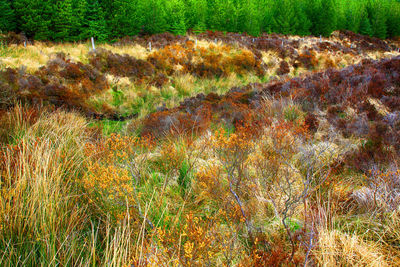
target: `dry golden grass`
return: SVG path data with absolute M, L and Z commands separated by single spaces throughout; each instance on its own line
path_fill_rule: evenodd
M 88 53 L 91 49 L 90 43 L 64 43 L 47 45 L 49 44 L 36 41 L 34 45 L 28 45 L 26 48 L 21 45 L 12 45 L 7 47 L 0 58 L 1 64 L 5 67 L 18 68 L 22 66 L 26 66 L 28 72 L 34 72 L 40 67 L 44 65 L 51 59 L 54 54 L 62 52 L 69 56 L 73 61 L 87 63 L 88 61 L 87 57 Z M 141 59 L 147 58 L 148 53 L 147 49 L 139 45 L 129 46 L 114 46 L 107 44 L 98 44 L 96 48 L 103 48 L 119 54 L 127 54 L 135 57 Z
M 35 257 L 36 253 L 41 253 L 43 258 L 49 260 L 48 265 L 60 260 L 65 264 L 74 262 L 73 255 L 79 255 L 83 250 L 73 235 L 82 230 L 82 224 L 86 219 L 84 207 L 77 205 L 77 196 L 72 195 L 74 191 L 72 181 L 75 177 L 70 175 L 79 173 L 83 162 L 82 148 L 85 142 L 85 135 L 82 130 L 87 126 L 85 120 L 72 113 L 56 113 L 52 114 L 44 114 L 36 123 L 29 127 L 17 121 L 14 131 L 25 132 L 15 146 L 10 146 L 3 151 L 3 168 L 1 189 L 2 197 L 0 202 L 1 212 L 3 234 L 1 238 L 2 247 L 7 249 L 1 261 L 6 265 L 21 257 L 21 264 L 39 264 L 42 259 Z M 11 118 L 19 117 L 21 107 L 17 107 L 12 113 Z M 30 247 L 32 242 L 37 245 L 36 248 Z
M 320 229 L 318 232 L 318 244 L 314 252 L 315 257 L 319 265 L 324 266 L 398 266 L 399 262 L 395 262 L 387 256 L 384 249 L 377 243 L 363 241 L 361 236 L 347 234 L 339 231 L 340 230 L 334 230 Z
M 63 52 L 71 57 L 73 60 L 85 62 L 86 61 L 87 54 L 89 51 L 89 44 L 73 43 L 58 44 L 46 45 L 45 43 L 37 42 L 36 41 L 35 45 L 28 45 L 26 48 L 23 46 L 12 45 L 6 49 L 5 54 L 0 60 L 5 67 L 18 68 L 25 65 L 29 72 L 34 72 L 40 67 L 46 64 L 51 58 L 55 53 Z
M 87 203 L 82 202 L 82 192 L 78 189 L 79 177 L 84 172 L 86 161 L 83 151 L 90 138 L 86 133 L 87 127 L 87 121 L 77 114 L 61 112 L 49 113 L 44 112 L 35 123 L 29 125 L 23 116 L 26 112 L 25 108 L 18 105 L 6 115 L 14 126 L 9 128 L 11 137 L 17 135 L 19 139 L 14 141 L 17 145 L 10 145 L 2 149 L 1 160 L 0 179 L 0 226 L 1 230 L 0 241 L 1 250 L 0 265 L 5 266 L 23 265 L 28 266 L 52 266 L 60 264 L 66 266 L 85 266 L 102 264 L 102 266 L 119 266 L 130 261 L 131 246 L 130 241 L 131 232 L 128 219 L 116 227 L 105 221 L 103 226 L 106 230 L 105 235 L 100 238 L 99 230 L 88 211 Z M 105 248 L 99 253 L 99 244 L 105 244 Z

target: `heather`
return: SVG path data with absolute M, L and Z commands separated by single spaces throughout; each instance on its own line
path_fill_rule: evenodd
M 245 34 L 208 31 L 178 37 L 169 33 L 119 39 L 113 44 L 98 44 L 96 51 L 89 51 L 90 43 L 66 44 L 37 42 L 33 45 L 11 44 L 0 47 L 0 265 L 103 266 L 398 266 L 400 262 L 400 171 L 399 167 L 400 139 L 400 57 L 398 40 L 380 39 L 347 31 L 336 31 L 328 37 L 265 34 L 255 37 Z
M 59 42 L 85 40 L 92 37 L 100 41 L 113 41 L 117 38 L 139 35 L 150 35 L 167 32 L 179 35 L 184 35 L 189 31 L 197 33 L 207 30 L 216 30 L 226 32 L 246 33 L 255 36 L 265 33 L 275 33 L 297 35 L 329 36 L 334 30 L 346 30 L 383 39 L 390 37 L 397 37 L 400 33 L 400 3 L 396 0 L 215 0 L 66 0 L 62 1 L 50 0 L 43 1 L 27 0 L 0 0 L 0 31 L 23 33 L 31 40 L 49 40 Z

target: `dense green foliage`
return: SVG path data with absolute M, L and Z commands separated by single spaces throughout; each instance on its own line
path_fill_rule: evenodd
M 16 19 L 14 10 L 12 9 L 9 1 L 7 0 L 0 0 L 0 31 L 10 31 L 15 30 L 16 26 Z
M 49 0 L 0 0 L 0 31 L 22 31 L 29 37 L 59 41 L 68 41 L 81 40 L 93 36 L 100 40 L 143 34 L 153 34 L 167 31 L 177 34 L 184 34 L 189 28 L 196 31 L 213 30 L 236 32 L 246 32 L 252 35 L 259 35 L 261 32 L 306 35 L 310 34 L 327 36 L 333 31 L 339 29 L 345 29 L 381 38 L 400 36 L 400 2 L 396 0 L 67 0 L 63 1 Z

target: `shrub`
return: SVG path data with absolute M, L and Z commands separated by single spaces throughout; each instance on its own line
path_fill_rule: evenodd
M 188 73 L 201 77 L 226 76 L 232 73 L 245 74 L 251 72 L 255 72 L 258 76 L 263 76 L 265 71 L 261 59 L 256 57 L 251 51 L 242 49 L 234 52 L 232 46 L 216 46 L 212 45 L 206 49 L 202 47 L 198 48 L 195 48 L 192 42 L 188 42 L 184 45 L 176 44 L 167 46 L 149 55 L 148 61 L 156 67 L 160 71 L 164 71 L 167 75 L 171 75 L 176 72 Z
M 115 54 L 110 51 L 100 48 L 93 52 L 89 56 L 89 61 L 92 66 L 104 73 L 109 73 L 121 77 L 129 77 L 138 80 L 150 77 L 155 73 L 154 67 L 151 64 L 144 60 L 138 59 L 128 55 L 123 55 Z
M 105 76 L 89 65 L 71 62 L 63 53 L 57 55 L 55 59 L 49 61 L 47 65 L 42 67 L 33 74 L 28 74 L 21 70 L 6 69 L 0 73 L 0 85 L 5 86 L 5 96 L 8 102 L 8 106 L 12 105 L 17 101 L 24 103 L 36 105 L 39 104 L 49 104 L 58 108 L 62 107 L 71 110 L 78 110 L 90 117 L 98 117 L 115 116 L 114 112 L 105 105 L 104 114 L 98 114 L 95 110 L 95 108 L 90 106 L 87 101 L 91 96 L 104 91 L 109 87 Z
M 290 72 L 290 68 L 288 63 L 287 62 L 282 60 L 277 71 L 277 74 L 280 75 L 288 74 Z
M 298 56 L 296 60 L 299 63 L 295 63 L 296 65 L 295 67 L 301 66 L 309 70 L 315 69 L 318 65 L 318 61 L 315 54 L 316 53 L 311 50 L 305 50 Z

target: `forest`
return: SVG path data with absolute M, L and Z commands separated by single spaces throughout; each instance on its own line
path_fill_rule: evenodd
M 4 32 L 23 32 L 29 38 L 40 40 L 63 41 L 72 41 L 85 40 L 93 36 L 100 41 L 111 41 L 117 38 L 142 34 L 153 34 L 167 32 L 184 35 L 189 29 L 195 32 L 201 32 L 205 30 L 245 33 L 255 36 L 265 33 L 276 33 L 302 35 L 327 36 L 335 30 L 346 30 L 383 39 L 400 35 L 400 4 L 398 0 L 67 0 L 63 1 L 51 0 L 0 0 L 0 30 Z

